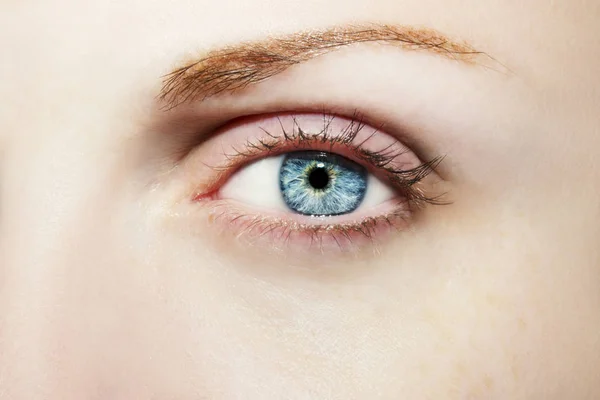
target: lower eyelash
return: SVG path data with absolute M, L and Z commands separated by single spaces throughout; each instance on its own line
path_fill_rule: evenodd
M 385 233 L 396 232 L 404 230 L 409 226 L 408 222 L 412 216 L 413 210 L 407 199 L 395 201 L 386 213 L 371 217 L 367 217 L 351 222 L 338 223 L 326 221 L 332 217 L 319 217 L 315 223 L 296 221 L 290 218 L 283 218 L 253 214 L 238 208 L 224 200 L 213 200 L 206 204 L 211 206 L 208 216 L 209 223 L 222 225 L 228 227 L 235 226 L 236 238 L 250 245 L 256 245 L 269 244 L 272 249 L 274 243 L 279 243 L 279 250 L 287 250 L 292 246 L 298 246 L 299 251 L 316 250 L 320 253 L 335 251 L 354 253 L 360 249 L 364 249 L 366 244 L 376 251 L 381 240 L 386 237 Z M 312 217 L 307 217 L 307 221 Z

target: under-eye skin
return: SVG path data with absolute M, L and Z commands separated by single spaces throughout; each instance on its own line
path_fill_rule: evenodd
M 423 161 L 395 137 L 362 122 L 359 117 L 346 118 L 324 114 L 290 114 L 251 119 L 246 123 L 237 122 L 230 128 L 226 127 L 203 146 L 203 150 L 191 155 L 198 158 L 198 163 L 190 162 L 191 167 L 202 165 L 212 178 L 198 187 L 193 195 L 194 204 L 204 210 L 210 223 L 223 234 L 228 234 L 240 242 L 265 245 L 273 249 L 286 249 L 292 246 L 301 251 L 317 246 L 320 251 L 358 250 L 381 244 L 388 235 L 410 226 L 414 216 L 426 206 L 443 203 L 442 193 L 434 193 L 427 183 L 442 158 L 438 157 Z

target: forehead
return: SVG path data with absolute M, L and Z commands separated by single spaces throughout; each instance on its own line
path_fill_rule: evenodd
M 532 56 L 557 62 L 564 60 L 565 52 L 586 47 L 598 53 L 597 41 L 589 33 L 598 31 L 596 17 L 600 15 L 600 4 L 579 0 L 550 5 L 545 0 L 533 0 L 519 3 L 487 0 L 369 0 L 285 1 L 264 0 L 182 1 L 150 1 L 128 0 L 117 2 L 105 0 L 83 2 L 75 0 L 48 0 L 41 2 L 19 2 L 10 6 L 9 12 L 3 12 L 3 29 L 11 34 L 1 36 L 12 39 L 7 44 L 21 59 L 38 57 L 50 61 L 54 58 L 70 56 L 82 62 L 101 61 L 101 56 L 120 55 L 102 59 L 106 63 L 127 63 L 133 59 L 146 63 L 162 56 L 169 58 L 182 56 L 186 53 L 244 40 L 257 40 L 267 35 L 351 23 L 375 22 L 412 25 L 436 29 L 446 34 L 466 39 L 477 47 L 513 64 L 524 62 Z M 33 46 L 31 51 L 23 51 L 22 45 Z
M 0 94 L 8 98 L 54 103 L 58 100 L 80 104 L 92 98 L 104 102 L 107 107 L 118 106 L 117 98 L 127 101 L 128 95 L 143 88 L 151 99 L 160 88 L 160 77 L 183 59 L 233 43 L 258 40 L 270 35 L 285 34 L 351 23 L 385 23 L 431 28 L 451 37 L 467 41 L 480 50 L 492 55 L 524 79 L 540 86 L 561 87 L 576 92 L 590 87 L 590 81 L 598 81 L 596 72 L 600 66 L 600 47 L 597 42 L 597 18 L 600 14 L 600 2 L 573 1 L 550 4 L 544 0 L 509 2 L 497 0 L 378 0 L 276 1 L 272 0 L 162 1 L 135 0 L 109 1 L 48 0 L 41 2 L 16 2 L 3 6 L 7 11 L 0 15 L 0 39 L 5 55 L 2 69 L 3 81 L 0 85 Z

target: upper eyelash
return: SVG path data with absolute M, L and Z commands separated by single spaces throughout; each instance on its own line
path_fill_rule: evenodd
M 438 205 L 447 204 L 443 199 L 444 194 L 433 196 L 426 195 L 416 184 L 420 182 L 436 169 L 443 160 L 444 156 L 439 156 L 410 169 L 403 169 L 394 166 L 394 160 L 403 155 L 407 151 L 398 148 L 392 144 L 378 151 L 368 150 L 362 146 L 380 131 L 377 129 L 365 139 L 358 144 L 354 143 L 357 136 L 366 125 L 359 113 L 355 112 L 347 126 L 339 133 L 331 134 L 330 127 L 336 116 L 332 114 L 323 113 L 323 128 L 316 134 L 307 134 L 300 126 L 296 117 L 292 117 L 293 127 L 291 132 L 286 129 L 278 116 L 283 138 L 274 135 L 261 127 L 259 128 L 272 140 L 259 138 L 254 140 L 247 139 L 242 148 L 233 147 L 233 153 L 224 155 L 231 164 L 221 169 L 226 170 L 237 164 L 240 159 L 252 159 L 265 154 L 272 154 L 282 147 L 291 145 L 296 148 L 300 148 L 305 144 L 318 142 L 329 145 L 330 152 L 334 152 L 334 146 L 339 145 L 346 146 L 354 152 L 355 156 L 378 170 L 387 177 L 391 185 L 402 191 L 408 200 L 417 205 L 422 203 Z

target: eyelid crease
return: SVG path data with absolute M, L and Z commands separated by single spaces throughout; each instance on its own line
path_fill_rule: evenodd
M 494 58 L 483 52 L 476 50 L 468 43 L 454 41 L 432 29 L 380 24 L 369 24 L 308 31 L 229 46 L 211 51 L 194 61 L 174 70 L 163 77 L 163 86 L 158 96 L 159 100 L 166 103 L 165 109 L 171 109 L 182 103 L 205 99 L 227 91 L 234 92 L 265 80 L 284 71 L 294 65 L 353 44 L 371 42 L 393 45 L 410 51 L 425 50 L 453 60 L 461 61 L 467 64 L 476 64 L 479 57 L 483 55 L 496 62 Z

